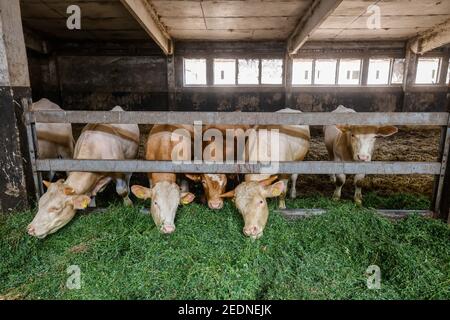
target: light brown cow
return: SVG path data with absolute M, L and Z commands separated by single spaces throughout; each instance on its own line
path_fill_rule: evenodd
M 72 127 L 70 123 L 66 124 L 62 123 L 36 123 L 36 130 L 38 141 L 39 158 L 44 159 L 55 159 L 59 158 L 64 159 L 72 159 L 74 148 L 74 141 L 72 133 Z M 32 104 L 31 109 L 33 111 L 62 111 L 62 109 L 56 104 L 47 99 L 44 98 Z M 49 176 L 50 181 L 53 179 L 54 173 L 50 171 Z
M 141 199 L 151 199 L 151 203 L 150 212 L 156 225 L 162 233 L 169 234 L 175 232 L 175 217 L 177 209 L 180 203 L 184 204 L 188 204 L 193 201 L 195 197 L 193 194 L 181 189 L 176 182 L 177 175 L 174 173 L 148 173 L 150 188 L 137 185 L 132 186 L 131 190 L 135 196 Z M 189 126 L 155 125 L 150 132 L 146 145 L 146 160 L 157 161 L 174 161 L 191 160 L 191 136 L 193 132 L 193 128 Z
M 280 175 L 280 181 L 272 185 L 269 184 L 278 177 L 271 177 L 267 174 L 247 174 L 245 177 L 245 182 L 240 184 L 236 189 L 221 196 L 224 197 L 232 197 L 237 208 L 242 215 L 245 223 L 243 230 L 244 234 L 253 238 L 258 238 L 262 236 L 268 217 L 268 210 L 266 198 L 279 196 L 279 208 L 285 209 L 285 198 L 289 179 L 289 175 Z M 305 157 L 309 149 L 309 143 L 310 135 L 309 126 L 303 125 L 290 125 L 288 126 L 261 126 L 256 128 L 255 134 L 249 136 L 246 147 L 246 157 L 248 161 L 256 161 L 260 162 L 267 161 L 272 162 L 274 166 L 280 161 L 302 161 Z M 291 197 L 295 198 L 296 194 L 295 186 L 298 175 L 291 175 L 292 186 L 291 189 Z M 300 113 L 301 111 L 290 109 L 283 109 L 276 112 L 285 113 Z
M 399 130 L 393 126 L 340 126 L 331 125 L 329 126 L 324 126 L 324 135 L 326 147 L 331 161 L 362 161 L 367 162 L 371 161 L 377 137 L 386 137 L 394 134 Z M 342 187 L 345 183 L 346 177 L 345 173 L 337 175 L 331 175 L 332 182 L 336 184 L 336 188 L 333 196 L 333 200 L 340 200 Z M 355 175 L 354 182 L 355 189 L 354 200 L 358 205 L 362 204 L 361 184 L 365 176 L 364 174 Z M 351 113 L 355 110 L 340 105 L 332 112 L 337 113 Z
M 125 204 L 131 205 L 132 203 L 128 196 L 129 192 L 129 179 L 132 174 L 114 173 L 71 172 L 66 180 L 60 180 L 56 183 L 44 182 L 48 189 L 39 201 L 39 208 L 35 217 L 28 227 L 28 233 L 39 238 L 43 238 L 57 231 L 69 222 L 74 216 L 77 210 L 86 208 L 97 193 L 102 191 L 110 181 L 115 180 L 117 193 L 123 197 Z M 74 154 L 74 159 L 107 159 L 116 160 L 135 159 L 138 153 L 139 129 L 137 125 L 124 125 L 115 124 L 111 125 L 87 125 L 76 143 Z M 116 107 L 111 111 L 123 111 L 121 107 Z
M 249 126 L 239 125 L 208 125 L 203 127 L 203 132 L 205 141 L 203 147 L 204 153 L 203 160 L 208 161 L 223 163 L 228 160 L 244 160 L 245 133 Z M 225 174 L 218 173 L 214 174 L 185 174 L 188 178 L 195 182 L 201 182 L 204 190 L 208 206 L 213 210 L 217 210 L 223 208 L 223 198 L 220 196 L 225 193 L 228 180 L 237 180 L 238 175 L 234 174 Z M 227 134 L 234 137 L 232 143 L 227 143 Z M 215 139 L 219 134 L 223 139 Z M 239 147 L 239 139 L 242 143 L 242 148 Z

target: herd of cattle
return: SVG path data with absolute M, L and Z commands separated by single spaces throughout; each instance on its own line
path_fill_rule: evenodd
M 212 209 L 222 209 L 224 198 L 231 198 L 244 219 L 243 234 L 253 238 L 261 237 L 267 222 L 269 212 L 266 198 L 279 197 L 279 208 L 285 208 L 285 199 L 288 187 L 288 181 L 291 180 L 290 198 L 295 198 L 297 174 L 273 176 L 266 174 L 247 174 L 242 182 L 233 190 L 227 192 L 227 180 L 237 180 L 237 175 L 213 174 L 191 174 L 157 173 L 148 173 L 150 187 L 135 185 L 130 188 L 132 192 L 138 199 L 151 199 L 150 212 L 154 222 L 162 233 L 168 234 L 175 231 L 175 216 L 179 204 L 190 204 L 195 196 L 189 192 L 186 178 L 202 184 L 208 205 Z M 104 124 L 87 124 L 75 144 L 70 124 L 37 123 L 36 128 L 40 158 L 93 159 L 127 160 L 137 158 L 138 154 L 140 133 L 138 125 Z M 49 181 L 43 181 L 48 191 L 40 198 L 37 214 L 27 229 L 29 234 L 38 238 L 43 238 L 57 231 L 69 222 L 78 210 L 95 205 L 95 196 L 114 180 L 117 193 L 123 198 L 125 205 L 132 205 L 129 195 L 131 173 L 119 173 L 69 172 L 66 179 L 52 182 L 53 174 L 49 175 Z M 324 127 L 325 144 L 331 161 L 371 161 L 376 137 L 380 136 L 387 137 L 397 132 L 397 128 L 392 126 L 340 126 L 331 125 Z M 309 149 L 310 131 L 307 125 L 291 125 L 287 126 L 255 126 L 251 128 L 256 135 L 256 139 L 247 139 L 243 151 L 245 160 L 263 161 L 257 146 L 270 145 L 271 141 L 278 141 L 277 161 L 303 161 Z M 189 133 L 193 131 L 193 125 L 154 125 L 148 136 L 145 151 L 145 160 L 173 161 L 173 150 L 181 147 L 191 149 L 191 139 L 173 139 L 173 133 L 178 132 L 180 128 Z M 333 199 L 339 200 L 346 177 L 343 173 L 331 177 L 336 186 Z M 45 98 L 32 105 L 33 111 L 62 109 Z M 361 181 L 365 175 L 356 175 L 354 202 L 362 204 Z M 236 132 L 251 129 L 244 126 L 204 126 L 204 130 L 213 128 L 222 132 L 232 129 Z M 228 146 L 223 143 L 223 158 L 231 152 L 237 157 L 235 146 Z M 332 112 L 356 112 L 351 109 L 340 106 Z M 276 129 L 274 135 L 260 134 L 266 129 Z M 276 112 L 286 112 L 297 113 L 301 111 L 290 109 L 283 109 Z M 213 140 L 205 144 L 202 148 L 212 148 Z M 182 153 L 181 160 L 192 160 L 185 157 L 191 153 Z M 116 107 L 111 111 L 123 111 L 121 107 Z

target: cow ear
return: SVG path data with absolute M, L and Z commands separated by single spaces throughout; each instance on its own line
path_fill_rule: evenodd
M 87 208 L 89 205 L 91 201 L 91 199 L 89 196 L 83 195 L 77 195 L 79 196 L 74 196 L 71 201 L 73 201 L 72 202 L 74 209 L 78 210 L 82 210 Z
M 75 194 L 75 190 L 73 188 L 69 187 L 65 187 L 64 190 L 64 194 L 67 195 L 73 195 Z
M 180 203 L 184 205 L 186 205 L 190 203 L 195 199 L 195 195 L 189 192 L 183 192 L 181 195 Z
M 379 136 L 386 137 L 390 136 L 398 132 L 398 128 L 394 126 L 382 126 L 384 127 L 379 127 L 377 131 L 377 135 Z
M 273 176 L 271 177 L 270 177 L 264 180 L 260 181 L 259 182 L 260 185 L 264 187 L 271 185 L 274 181 L 278 179 L 278 176 Z
M 200 182 L 201 180 L 201 175 L 195 174 L 185 174 L 186 177 L 191 180 L 195 182 Z
M 228 192 L 220 195 L 220 198 L 233 198 L 235 195 L 235 190 L 232 190 Z
M 263 195 L 267 198 L 276 197 L 280 195 L 284 191 L 285 185 L 283 181 L 278 181 L 278 182 L 269 186 L 265 187 L 264 186 L 264 190 Z
M 145 200 L 146 199 L 151 198 L 151 190 L 153 189 L 148 188 L 138 185 L 133 185 L 131 188 L 132 193 L 138 198 L 141 199 Z
M 344 133 L 348 132 L 351 128 L 349 125 L 336 125 L 337 129 Z
M 44 180 L 43 183 L 47 189 L 50 188 L 51 184 L 51 182 Z

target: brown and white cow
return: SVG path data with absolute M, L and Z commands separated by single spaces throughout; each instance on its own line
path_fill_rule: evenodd
M 245 140 L 245 132 L 250 127 L 242 125 L 205 125 L 203 129 L 204 142 L 203 149 L 203 160 L 214 162 L 224 162 L 228 160 L 236 161 L 237 160 L 245 160 L 244 152 Z M 188 178 L 195 182 L 201 182 L 205 193 L 207 203 L 210 209 L 217 210 L 223 208 L 223 199 L 221 196 L 226 190 L 227 184 L 229 180 L 237 180 L 238 175 L 232 174 L 214 173 L 216 174 L 185 174 Z M 238 141 L 242 142 L 242 148 L 240 148 Z M 227 140 L 227 134 L 232 138 Z M 222 139 L 216 139 L 219 135 Z
M 70 123 L 36 123 L 36 130 L 38 142 L 39 157 L 42 159 L 72 159 L 74 148 L 74 140 L 72 132 L 72 127 Z M 62 111 L 62 109 L 56 104 L 47 99 L 44 98 L 32 104 L 31 109 L 33 111 Z M 49 178 L 50 182 L 53 179 L 54 173 L 50 171 Z
M 386 137 L 394 134 L 399 130 L 393 126 L 354 126 L 330 125 L 324 127 L 324 135 L 326 147 L 331 161 L 359 161 L 370 162 L 373 154 L 377 137 Z M 336 186 L 332 200 L 340 200 L 342 187 L 345 183 L 346 177 L 345 173 L 336 175 L 331 175 L 331 179 Z M 362 181 L 366 175 L 363 174 L 355 175 L 354 182 L 355 189 L 354 200 L 358 205 L 362 205 L 362 196 L 361 189 Z M 340 105 L 332 113 L 350 113 L 355 112 L 354 110 Z
M 132 186 L 131 190 L 135 196 L 141 199 L 151 199 L 151 203 L 150 212 L 155 223 L 162 233 L 169 234 L 175 232 L 175 218 L 177 209 L 180 204 L 188 204 L 193 201 L 195 197 L 193 194 L 181 189 L 177 183 L 177 175 L 174 173 L 148 173 L 150 188 L 137 185 Z M 155 125 L 150 132 L 146 144 L 146 160 L 157 161 L 176 161 L 191 160 L 191 135 L 194 129 L 190 126 Z
M 278 177 L 272 177 L 267 174 L 247 174 L 245 177 L 245 182 L 241 183 L 235 190 L 222 195 L 222 197 L 232 197 L 237 208 L 243 217 L 245 225 L 243 229 L 244 235 L 254 238 L 258 238 L 262 236 L 268 217 L 268 209 L 266 198 L 279 196 L 279 208 L 285 209 L 285 198 L 289 179 L 289 175 L 280 175 L 280 181 L 276 183 L 271 184 Z M 305 157 L 309 149 L 310 132 L 308 125 L 291 125 L 287 126 L 258 126 L 254 135 L 249 136 L 246 147 L 246 159 L 249 161 L 267 161 L 276 163 L 280 161 L 302 161 Z M 291 197 L 295 198 L 296 194 L 295 186 L 298 175 L 291 175 L 292 186 L 291 189 Z M 281 113 L 300 113 L 300 111 L 287 108 L 277 111 Z
M 128 196 L 129 192 L 129 179 L 132 174 L 114 173 L 71 172 L 66 180 L 60 180 L 55 183 L 44 182 L 48 189 L 39 201 L 38 212 L 28 227 L 28 233 L 39 238 L 43 238 L 57 231 L 69 222 L 74 216 L 77 210 L 86 208 L 91 202 L 91 198 L 103 190 L 110 181 L 115 180 L 117 193 L 123 197 L 125 204 L 131 205 L 132 203 Z M 86 125 L 75 146 L 74 159 L 101 159 L 116 160 L 135 159 L 138 153 L 139 135 L 139 127 L 135 125 L 124 125 L 120 124 L 102 125 Z M 116 107 L 111 111 L 123 111 L 121 107 Z

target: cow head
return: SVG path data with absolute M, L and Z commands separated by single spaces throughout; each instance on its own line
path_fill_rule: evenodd
M 225 191 L 227 183 L 227 176 L 224 174 L 185 174 L 188 178 L 195 182 L 201 182 L 204 190 L 209 208 L 215 210 L 223 208 L 223 200 L 221 196 Z
M 174 183 L 166 181 L 162 181 L 155 184 L 152 189 L 137 185 L 132 186 L 131 190 L 135 196 L 141 199 L 151 199 L 151 206 L 150 211 L 155 224 L 159 227 L 161 232 L 165 234 L 169 234 L 175 232 L 175 224 L 174 222 L 177 208 L 179 204 L 189 204 L 194 200 L 195 196 L 191 193 L 188 192 L 182 193 L 178 185 Z
M 64 226 L 74 217 L 76 210 L 85 209 L 89 204 L 91 200 L 89 196 L 83 195 L 76 195 L 74 189 L 64 183 L 64 180 L 60 180 L 56 183 L 44 182 L 47 188 L 47 192 L 40 198 L 38 206 L 38 211 L 32 222 L 28 225 L 27 232 L 31 235 L 41 239 L 55 232 Z
M 284 189 L 284 183 L 281 181 L 271 184 L 277 177 L 273 177 L 259 182 L 254 181 L 241 183 L 236 189 L 220 196 L 224 198 L 228 197 L 232 198 L 238 210 L 244 218 L 244 224 L 243 233 L 248 236 L 254 239 L 259 239 L 262 235 L 268 219 L 269 212 L 266 198 L 278 197 Z
M 374 126 L 337 126 L 337 128 L 347 135 L 350 142 L 353 156 L 353 160 L 358 161 L 371 161 L 372 155 L 374 150 L 375 142 L 377 137 L 386 137 L 394 134 L 399 130 L 393 126 L 384 126 L 380 127 Z

